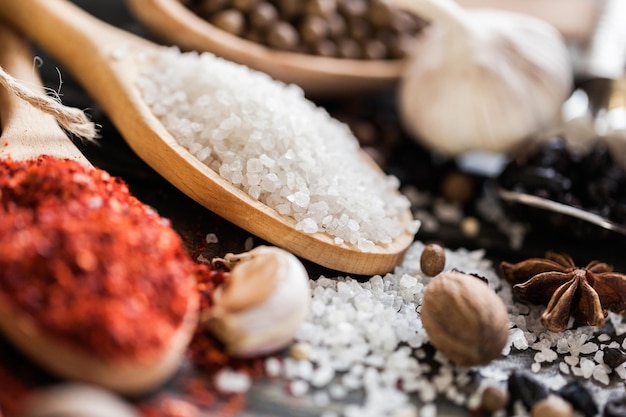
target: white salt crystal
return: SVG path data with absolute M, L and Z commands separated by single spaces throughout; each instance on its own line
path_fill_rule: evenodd
M 216 373 L 214 381 L 216 386 L 221 392 L 238 393 L 247 392 L 251 385 L 251 381 L 250 376 L 244 373 L 235 371 L 228 368 L 224 368 Z
M 215 243 L 217 243 L 219 240 L 216 234 L 214 233 L 208 233 L 205 238 L 206 243 L 210 244 Z
M 607 386 L 610 382 L 609 375 L 610 369 L 609 367 L 605 365 L 600 364 L 595 366 L 592 373 L 593 379 Z
M 309 385 L 306 381 L 300 380 L 293 380 L 289 385 L 289 390 L 292 395 L 296 397 L 300 397 L 305 395 L 309 390 Z
M 421 401 L 426 403 L 430 403 L 434 401 L 435 400 L 437 396 L 437 392 L 433 384 L 424 384 L 421 388 L 419 392 L 419 396 Z
M 314 219 L 310 218 L 305 218 L 296 224 L 296 229 L 308 234 L 317 233 L 319 230 L 318 226 Z
M 578 365 L 579 361 L 579 357 L 577 356 L 576 356 L 569 355 L 564 357 L 564 360 L 568 365 L 573 366 Z
M 598 350 L 594 355 L 594 361 L 599 364 L 604 364 L 604 351 Z
M 318 407 L 326 407 L 330 404 L 331 400 L 329 395 L 327 392 L 323 391 L 318 391 L 314 393 L 313 392 L 312 400 L 314 405 Z
M 422 417 L 437 417 L 437 407 L 435 404 L 431 403 L 425 405 L 420 408 L 419 416 Z
M 583 377 L 587 379 L 591 377 L 596 366 L 596 364 L 591 360 L 587 358 L 581 358 L 580 361 L 580 368 L 582 372 Z
M 311 376 L 310 380 L 311 384 L 315 387 L 322 387 L 327 385 L 335 376 L 335 372 L 333 368 L 329 366 L 320 366 L 314 370 Z
M 276 377 L 280 375 L 282 370 L 282 367 L 281 362 L 278 358 L 274 357 L 268 357 L 265 361 L 265 371 L 268 376 L 272 377 Z
M 536 362 L 531 365 L 531 371 L 535 373 L 538 373 L 541 369 L 541 364 Z
M 512 330 L 512 334 L 511 334 L 510 338 L 514 347 L 518 350 L 524 350 L 528 349 L 529 345 L 523 331 L 519 329 L 514 329 L 516 330 Z
M 570 370 L 568 366 L 565 362 L 560 362 L 559 365 L 559 370 L 564 374 L 569 374 L 570 372 Z
M 585 354 L 590 354 L 596 352 L 599 348 L 597 344 L 591 342 L 587 342 L 589 343 L 586 343 L 580 347 L 580 353 Z
M 339 400 L 344 398 L 347 396 L 348 390 L 343 385 L 339 384 L 334 384 L 329 387 L 329 393 L 332 398 L 335 399 Z

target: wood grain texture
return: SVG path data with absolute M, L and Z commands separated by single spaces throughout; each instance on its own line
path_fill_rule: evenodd
M 56 157 L 73 159 L 86 165 L 91 165 L 88 161 L 59 126 L 54 117 L 28 104 L 0 85 L 0 125 L 2 129 L 2 134 L 0 138 L 0 158 L 10 157 L 15 160 L 32 159 L 44 154 Z M 8 73 L 36 93 L 43 93 L 43 87 L 37 71 L 33 55 L 26 43 L 15 33 L 4 25 L 0 25 L 0 66 Z

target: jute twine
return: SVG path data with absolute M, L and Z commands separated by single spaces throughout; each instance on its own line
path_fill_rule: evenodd
M 89 140 L 95 139 L 97 134 L 95 124 L 91 122 L 82 110 L 64 105 L 57 99 L 49 96 L 43 93 L 36 93 L 31 90 L 21 81 L 8 74 L 0 65 L 0 83 L 6 90 L 32 106 L 42 111 L 55 117 L 60 126 L 72 134 L 84 139 Z

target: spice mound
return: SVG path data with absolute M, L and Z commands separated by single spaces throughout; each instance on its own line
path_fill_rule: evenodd
M 200 161 L 254 199 L 262 202 L 280 214 L 294 220 L 296 229 L 310 234 L 319 232 L 331 235 L 336 244 L 351 243 L 364 252 L 372 251 L 376 245 L 386 245 L 408 230 L 402 217 L 410 205 L 408 200 L 398 192 L 399 182 L 397 178 L 385 175 L 363 158 L 358 141 L 346 125 L 333 118 L 322 108 L 307 100 L 299 87 L 274 81 L 267 75 L 209 54 L 183 53 L 176 49 L 163 47 L 156 51 L 150 65 L 146 65 L 137 82 L 142 95 L 153 113 L 176 140 Z
M 608 310 L 621 314 L 626 313 L 626 275 L 614 272 L 611 266 L 599 261 L 593 261 L 584 267 L 577 267 L 570 255 L 551 252 L 547 252 L 546 258 L 532 258 L 513 264 L 502 262 L 499 268 L 507 280 L 513 284 L 513 294 L 522 301 L 533 304 L 543 304 L 548 305 L 540 320 L 547 330 L 558 332 L 567 330 L 571 316 L 575 319 L 574 325 L 604 326 Z
M 13 309 L 27 315 L 49 335 L 105 360 L 134 358 L 138 360 L 157 353 L 169 343 L 184 319 L 190 303 L 195 302 L 197 295 L 192 279 L 196 265 L 189 257 L 180 239 L 168 222 L 131 195 L 125 183 L 101 170 L 88 168 L 73 161 L 44 156 L 32 161 L 0 160 L 0 296 L 0 302 L 7 309 Z

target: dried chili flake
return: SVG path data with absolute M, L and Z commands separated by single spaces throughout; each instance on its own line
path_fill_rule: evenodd
M 120 357 L 140 357 L 159 350 L 170 340 L 184 317 L 188 304 L 197 294 L 193 277 L 198 269 L 168 221 L 132 196 L 124 182 L 99 169 L 91 169 L 73 161 L 44 156 L 32 161 L 0 160 L 0 304 L 29 315 L 50 334 L 64 339 L 105 359 Z

